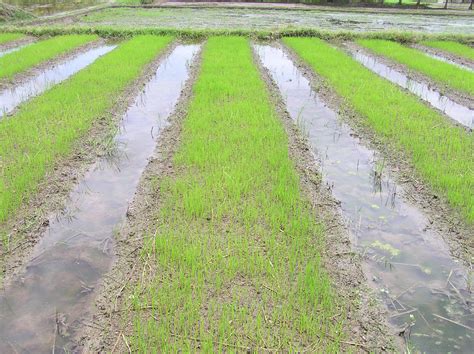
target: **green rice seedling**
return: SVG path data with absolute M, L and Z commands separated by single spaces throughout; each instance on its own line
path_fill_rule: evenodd
M 285 38 L 284 42 L 298 54 L 316 72 L 323 77 L 346 102 L 355 111 L 365 118 L 365 123 L 386 142 L 405 156 L 434 191 L 446 197 L 453 207 L 458 208 L 471 224 L 474 220 L 474 136 L 463 129 L 452 125 L 447 118 L 422 103 L 413 95 L 402 90 L 393 84 L 381 78 L 340 50 L 333 47 L 321 40 L 306 38 Z
M 411 70 L 417 71 L 443 85 L 468 94 L 474 97 L 474 73 L 451 64 L 433 58 L 416 49 L 410 48 L 394 42 L 385 40 L 357 40 L 357 43 L 377 54 L 385 56 L 395 61 L 405 65 Z
M 108 54 L 98 59 L 92 64 L 61 84 L 54 87 L 41 96 L 36 97 L 22 106 L 17 114 L 0 120 L 0 223 L 11 217 L 20 205 L 26 202 L 44 180 L 45 176 L 54 169 L 55 165 L 61 158 L 70 154 L 75 142 L 86 134 L 95 120 L 106 116 L 126 87 L 142 73 L 144 66 L 152 61 L 171 41 L 172 37 L 138 36 L 124 43 Z
M 433 41 L 425 41 L 421 43 L 426 46 L 441 50 L 470 60 L 474 61 L 474 49 L 467 45 L 452 41 L 437 41 L 431 40 Z
M 25 36 L 24 35 L 20 33 L 0 33 L 0 44 L 3 44 L 12 41 L 20 39 Z
M 330 319 L 341 310 L 336 304 L 335 295 L 321 263 L 321 252 L 324 247 L 323 232 L 300 188 L 298 175 L 289 156 L 288 139 L 271 103 L 267 89 L 254 63 L 248 39 L 232 37 L 212 37 L 205 46 L 202 65 L 183 124 L 182 139 L 174 158 L 175 176 L 160 179 L 160 209 L 157 213 L 157 232 L 146 240 L 142 255 L 147 264 L 153 269 L 137 287 L 130 298 L 135 330 L 131 345 L 138 352 L 205 351 L 209 352 L 275 349 L 294 352 L 315 349 L 322 352 L 336 352 L 340 350 L 342 324 Z
M 98 39 L 98 37 L 94 35 L 67 35 L 55 37 L 29 45 L 17 51 L 7 54 L 0 58 L 0 80 L 5 79 L 12 79 L 14 75 L 39 64 L 62 54 L 64 54 L 80 46 Z

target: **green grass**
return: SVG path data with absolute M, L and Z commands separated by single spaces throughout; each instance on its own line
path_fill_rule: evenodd
M 156 182 L 155 194 L 160 198 L 160 210 L 156 211 L 158 228 L 155 235 L 147 238 L 142 256 L 153 269 L 155 276 L 137 285 L 130 301 L 135 309 L 133 347 L 139 352 L 153 352 L 202 351 L 206 352 L 241 351 L 248 347 L 257 352 L 264 348 L 282 351 L 316 350 L 323 352 L 338 352 L 343 322 L 331 320 L 339 311 L 329 280 L 322 268 L 320 253 L 324 246 L 323 233 L 299 187 L 299 177 L 289 156 L 287 137 L 270 101 L 268 92 L 253 61 L 248 39 L 232 37 L 213 37 L 205 46 L 202 65 L 184 123 L 181 143 L 174 157 L 175 175 Z M 154 310 L 145 312 L 138 309 L 151 306 Z
M 3 44 L 12 41 L 20 39 L 25 36 L 24 35 L 20 33 L 0 33 L 0 44 Z
M 65 36 L 59 36 L 35 43 L 25 47 L 15 52 L 10 53 L 0 58 L 0 80 L 5 79 L 12 79 L 14 75 L 55 57 L 68 52 L 80 46 L 98 39 L 98 37 L 94 35 L 67 35 Z
M 452 54 L 474 61 L 474 48 L 470 47 L 470 46 L 455 42 L 451 41 L 425 41 L 420 44 L 422 44 L 434 48 L 439 49 Z
M 421 103 L 419 99 L 376 75 L 343 52 L 318 39 L 307 39 L 287 38 L 283 41 L 295 51 L 319 74 L 324 77 L 340 96 L 344 97 L 351 108 L 366 118 L 366 124 L 391 146 L 400 151 L 408 158 L 425 181 L 437 192 L 447 197 L 452 206 L 459 209 L 471 224 L 474 220 L 474 143 L 474 136 L 451 124 L 447 118 Z
M 0 222 L 7 220 L 37 190 L 38 184 L 42 182 L 46 174 L 52 170 L 59 159 L 70 154 L 75 141 L 85 135 L 95 120 L 105 116 L 116 102 L 119 95 L 142 71 L 145 65 L 153 60 L 171 41 L 171 37 L 140 36 L 122 44 L 110 53 L 98 59 L 92 64 L 61 84 L 54 87 L 41 96 L 33 99 L 22 106 L 16 115 L 0 120 Z
M 417 71 L 441 84 L 468 94 L 474 97 L 474 73 L 463 69 L 451 64 L 432 58 L 418 50 L 406 47 L 398 43 L 384 40 L 358 40 L 357 43 L 377 54 L 385 56 L 407 66 L 411 70 Z

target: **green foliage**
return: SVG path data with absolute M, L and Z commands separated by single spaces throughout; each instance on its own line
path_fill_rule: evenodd
M 97 36 L 91 35 L 68 35 L 64 36 L 59 36 L 55 37 L 29 45 L 17 51 L 7 54 L 0 58 L 0 79 L 12 79 L 14 75 L 34 66 L 51 59 L 57 56 L 68 52 L 84 44 L 97 40 Z
M 458 56 L 474 61 L 474 49 L 470 46 L 455 42 L 451 41 L 437 41 L 431 40 L 433 41 L 425 41 L 420 44 L 422 44 L 434 48 L 439 49 Z
M 385 40 L 358 40 L 357 43 L 377 54 L 385 56 L 402 64 L 406 65 L 409 69 L 417 71 L 438 82 L 449 87 L 468 94 L 474 97 L 474 73 L 451 64 L 433 58 L 416 49 L 406 47 L 398 43 Z
M 17 208 L 27 201 L 36 190 L 47 174 L 53 170 L 56 162 L 63 157 L 69 155 L 76 140 L 82 138 L 87 132 L 95 120 L 106 116 L 126 87 L 141 74 L 144 66 L 155 58 L 171 41 L 171 37 L 140 36 L 122 44 L 110 53 L 98 59 L 91 65 L 78 73 L 60 85 L 55 86 L 44 94 L 29 101 L 21 107 L 18 113 L 11 117 L 4 117 L 0 122 L 0 223 L 13 215 Z
M 20 39 L 25 36 L 24 35 L 20 33 L 0 33 L 0 44 L 3 44 L 12 41 Z
M 284 42 L 293 49 L 345 99 L 348 105 L 366 119 L 366 124 L 395 149 L 401 152 L 408 158 L 425 181 L 437 192 L 447 197 L 452 206 L 459 209 L 471 224 L 474 220 L 474 170 L 474 136 L 461 128 L 452 125 L 448 119 L 420 102 L 418 98 L 404 91 L 368 70 L 345 53 L 318 39 L 309 39 L 285 38 Z
M 324 247 L 323 232 L 299 186 L 299 177 L 289 156 L 287 136 L 270 101 L 268 91 L 254 63 L 248 39 L 232 37 L 214 37 L 209 40 L 204 50 L 203 61 L 183 125 L 180 145 L 174 159 L 176 175 L 161 180 L 159 193 L 160 209 L 157 213 L 158 231 L 146 240 L 142 256 L 156 272 L 154 276 L 138 284 L 130 301 L 135 310 L 133 348 L 138 352 L 152 352 L 157 348 L 164 352 L 189 351 L 220 352 L 230 350 L 244 351 L 247 347 L 256 352 L 275 347 L 282 351 L 297 352 L 317 348 L 322 352 L 339 352 L 342 323 L 331 320 L 339 311 L 329 280 L 322 268 L 320 253 Z M 139 308 L 152 307 L 145 315 Z

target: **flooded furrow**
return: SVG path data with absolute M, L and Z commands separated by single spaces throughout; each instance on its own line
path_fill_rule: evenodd
M 425 51 L 423 51 L 424 54 L 428 56 L 443 62 L 456 66 L 460 68 L 471 72 L 474 71 L 473 69 L 465 65 L 461 64 L 442 56 L 432 53 Z
M 38 95 L 52 87 L 54 85 L 60 83 L 92 63 L 100 57 L 115 49 L 117 45 L 104 45 L 89 50 L 63 62 L 56 65 L 49 69 L 43 71 L 26 82 L 14 87 L 4 90 L 0 92 L 0 119 L 5 115 L 10 113 L 21 103 L 34 96 Z
M 378 60 L 374 57 L 365 54 L 360 51 L 350 50 L 352 57 L 369 69 L 384 78 L 408 90 L 427 102 L 434 107 L 440 110 L 450 118 L 471 129 L 474 127 L 474 110 L 455 102 L 432 88 L 427 84 L 413 80 L 403 73 L 389 67 Z
M 31 44 L 32 43 L 27 43 L 29 44 L 25 44 L 21 45 L 11 48 L 3 50 L 0 50 L 0 57 L 1 57 L 7 54 L 18 51 L 18 50 L 22 49 L 27 46 Z
M 119 133 L 115 138 L 116 152 L 111 156 L 100 159 L 89 171 L 71 194 L 66 210 L 59 216 L 51 218 L 49 227 L 33 251 L 32 257 L 21 274 L 0 296 L 0 352 L 17 352 L 54 353 L 74 351 L 74 345 L 71 340 L 82 318 L 89 313 L 95 289 L 101 278 L 110 268 L 113 262 L 114 230 L 124 220 L 129 203 L 133 197 L 143 171 L 156 146 L 158 134 L 168 123 L 167 119 L 177 103 L 184 85 L 190 74 L 189 65 L 199 49 L 199 45 L 179 45 L 160 65 L 154 77 L 148 82 L 143 91 L 124 116 Z
M 471 272 L 451 256 L 449 248 L 441 236 L 429 228 L 431 223 L 424 213 L 407 199 L 403 190 L 388 174 L 384 168 L 384 161 L 373 151 L 364 146 L 354 131 L 340 121 L 337 114 L 324 103 L 311 87 L 309 82 L 281 48 L 264 45 L 256 45 L 255 50 L 281 92 L 290 115 L 307 137 L 322 166 L 323 181 L 331 188 L 334 197 L 341 202 L 342 212 L 350 227 L 353 245 L 363 256 L 363 267 L 369 281 L 377 290 L 389 311 L 391 323 L 410 335 L 410 344 L 422 352 L 467 352 L 472 349 L 474 321 L 472 303 L 473 299 L 468 278 Z

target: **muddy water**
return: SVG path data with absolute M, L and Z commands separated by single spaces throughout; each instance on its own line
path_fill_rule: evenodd
M 75 57 L 67 60 L 48 69 L 41 72 L 26 82 L 18 86 L 0 92 L 0 120 L 3 115 L 11 113 L 19 104 L 34 96 L 38 95 L 52 87 L 53 85 L 58 84 L 92 63 L 98 58 L 106 54 L 114 49 L 117 45 L 104 45 L 90 50 Z
M 309 82 L 280 48 L 256 45 L 256 52 L 280 89 L 290 115 L 307 136 L 314 151 L 321 163 L 324 182 L 331 187 L 334 197 L 340 201 L 343 214 L 350 227 L 354 246 L 364 257 L 364 269 L 370 282 L 374 286 L 389 310 L 391 323 L 400 328 L 411 326 L 410 344 L 422 352 L 470 352 L 474 338 L 473 295 L 469 293 L 467 284 L 468 270 L 460 263 L 451 257 L 448 247 L 440 235 L 430 229 L 430 220 L 408 200 L 402 189 L 382 168 L 383 162 L 376 153 L 365 147 L 354 131 L 340 121 L 338 115 L 325 104 L 311 88 Z M 377 171 L 382 171 L 380 178 Z
M 457 103 L 433 89 L 428 85 L 411 79 L 403 73 L 393 69 L 377 60 L 375 57 L 369 56 L 359 51 L 354 51 L 350 51 L 354 58 L 366 67 L 386 79 L 408 90 L 429 103 L 434 107 L 442 111 L 452 119 L 467 127 L 472 129 L 474 126 L 474 110 Z
M 74 351 L 71 339 L 78 324 L 87 313 L 94 295 L 94 289 L 113 262 L 114 230 L 125 217 L 129 201 L 133 198 L 140 177 L 155 147 L 159 131 L 167 125 L 167 118 L 178 100 L 183 86 L 189 75 L 189 64 L 200 46 L 194 45 L 179 45 L 159 67 L 154 77 L 147 85 L 123 118 L 120 131 L 116 137 L 117 150 L 113 157 L 101 159 L 90 170 L 71 195 L 65 214 L 50 219 L 50 226 L 35 249 L 31 260 L 24 271 L 0 296 L 0 352 L 33 352 L 38 353 Z

